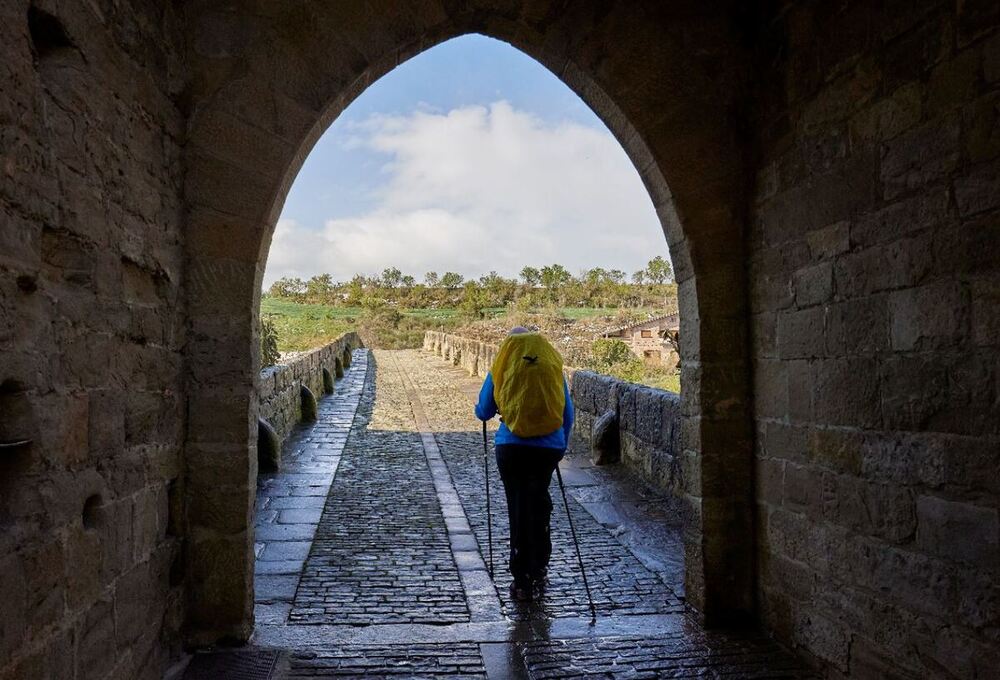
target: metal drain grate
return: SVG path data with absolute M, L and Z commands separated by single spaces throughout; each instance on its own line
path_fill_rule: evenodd
M 182 680 L 271 680 L 278 656 L 278 651 L 255 651 L 251 652 L 211 652 L 195 654 L 184 674 Z

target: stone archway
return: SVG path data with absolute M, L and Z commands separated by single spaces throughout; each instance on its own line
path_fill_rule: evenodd
M 709 623 L 753 612 L 752 457 L 747 352 L 743 161 L 734 123 L 743 60 L 731 26 L 702 2 L 640 7 L 624 0 L 588 4 L 525 0 L 502 3 L 393 2 L 382 2 L 302 3 L 219 9 L 206 5 L 189 9 L 189 57 L 193 75 L 186 159 L 187 236 L 186 245 L 188 428 L 185 455 L 189 637 L 195 643 L 248 636 L 252 626 L 253 533 L 251 519 L 256 468 L 257 311 L 264 266 L 272 231 L 288 188 L 313 144 L 337 115 L 372 82 L 404 60 L 448 38 L 475 32 L 504 40 L 538 60 L 584 99 L 612 130 L 636 166 L 657 208 L 676 268 L 681 308 L 684 418 L 682 438 L 686 508 L 686 589 L 690 601 Z

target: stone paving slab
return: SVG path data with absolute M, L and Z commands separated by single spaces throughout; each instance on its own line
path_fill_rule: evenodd
M 363 645 L 294 653 L 289 656 L 287 678 L 293 680 L 308 678 L 362 677 L 372 679 L 409 677 L 487 679 L 486 672 L 478 645 L 471 643 L 442 645 L 410 644 L 373 646 Z
M 637 680 L 647 678 L 729 677 L 734 678 L 811 678 L 791 657 L 786 656 L 778 646 L 764 638 L 688 632 L 675 637 L 653 638 L 646 636 L 633 636 L 530 641 L 523 645 L 524 659 L 531 677 L 538 680 L 584 678 L 628 678 Z
M 413 431 L 412 412 L 405 400 L 405 390 L 397 371 L 379 369 L 365 384 L 360 404 L 298 585 L 289 619 L 293 623 L 321 624 L 335 622 L 356 625 L 407 623 L 439 624 L 468 621 L 470 617 L 446 525 L 420 435 Z M 409 431 L 377 429 L 387 423 L 398 428 L 409 422 Z
M 298 425 L 284 442 L 281 468 L 278 472 L 259 475 L 255 511 L 255 618 L 258 624 L 286 621 L 305 560 L 311 548 L 321 512 L 340 461 L 368 374 L 368 350 L 359 349 L 353 352 L 351 366 L 336 383 L 334 394 L 319 399 L 316 422 Z

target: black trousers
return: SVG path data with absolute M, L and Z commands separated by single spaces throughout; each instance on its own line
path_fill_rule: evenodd
M 557 449 L 510 444 L 496 446 L 496 458 L 507 501 L 510 531 L 510 552 L 509 567 L 516 586 L 527 587 L 533 579 L 539 578 L 545 574 L 551 554 L 550 523 L 552 504 L 548 489 L 554 471 L 564 451 Z

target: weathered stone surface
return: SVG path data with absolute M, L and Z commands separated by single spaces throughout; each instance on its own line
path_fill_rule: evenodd
M 786 78 L 761 108 L 766 152 L 758 175 L 769 190 L 755 199 L 754 220 L 763 223 L 751 249 L 751 311 L 757 316 L 776 313 L 776 333 L 755 332 L 752 342 L 755 395 L 760 611 L 767 625 L 781 638 L 847 677 L 975 677 L 981 665 L 970 660 L 994 646 L 978 622 L 989 604 L 966 616 L 959 600 L 992 603 L 996 594 L 967 574 L 977 568 L 993 573 L 997 566 L 996 490 L 983 466 L 997 459 L 994 428 L 997 363 L 980 352 L 994 349 L 997 188 L 996 175 L 996 14 L 977 3 L 896 10 L 855 3 L 822 14 L 788 5 L 774 35 L 798 36 L 780 69 Z M 847 178 L 861 192 L 860 201 L 835 192 L 824 174 Z M 882 32 L 879 40 L 865 40 L 852 29 L 863 23 Z M 816 216 L 839 213 L 844 217 L 826 227 L 816 223 Z M 822 67 L 832 53 L 841 59 L 833 70 Z M 846 125 L 850 144 L 838 144 Z M 808 247 L 809 262 L 794 254 Z M 832 290 L 827 284 L 826 267 L 832 267 Z M 823 202 L 814 207 L 801 196 Z
M 0 424 L 32 433 L 33 445 L 0 462 L 0 544 L 16 581 L 25 561 L 55 561 L 61 568 L 65 608 L 57 615 L 58 585 L 50 573 L 25 586 L 30 605 L 14 597 L 0 646 L 0 675 L 157 677 L 185 622 L 193 642 L 249 634 L 252 539 L 248 523 L 257 461 L 254 313 L 269 236 L 290 177 L 326 123 L 377 77 L 427 45 L 472 31 L 508 40 L 553 69 L 605 120 L 637 167 L 661 217 L 679 274 L 686 401 L 654 415 L 644 395 L 624 394 L 623 444 L 653 477 L 669 478 L 674 455 L 687 510 L 689 602 L 706 613 L 744 611 L 757 595 L 763 622 L 785 642 L 849 675 L 983 676 L 996 667 L 995 641 L 983 621 L 995 596 L 988 582 L 968 577 L 969 563 L 990 559 L 996 543 L 976 531 L 994 524 L 998 400 L 996 294 L 998 11 L 996 2 L 889 4 L 792 2 L 733 17 L 720 5 L 609 2 L 595 8 L 549 2 L 368 4 L 334 3 L 310 11 L 229 9 L 136 2 L 17 2 L 0 7 L 0 128 L 0 385 L 17 382 L 29 415 L 0 411 Z M 162 631 L 107 643 L 108 600 L 122 576 L 172 550 L 184 540 L 185 568 L 150 571 L 146 601 L 124 597 L 131 620 L 163 621 Z M 922 572 L 909 551 L 933 558 L 939 581 L 962 599 L 894 595 L 894 585 Z M 873 566 L 846 576 L 825 565 L 859 535 Z M 489 349 L 444 345 L 447 358 L 479 373 L 490 363 Z M 766 449 L 767 492 L 753 509 L 751 452 Z M 81 529 L 83 502 L 97 492 L 103 496 L 103 525 Z M 676 449 L 651 444 L 648 435 L 679 421 Z M 298 383 L 264 377 L 259 388 L 298 399 Z M 957 543 L 950 528 L 970 525 L 977 547 Z M 793 513 L 772 492 L 780 468 Z M 308 388 L 318 394 L 321 372 L 312 365 Z M 753 577 L 756 558 L 776 566 Z M 274 409 L 296 423 L 298 406 Z M 821 485 L 824 513 L 815 514 L 816 485 Z M 918 499 L 914 535 L 907 498 Z M 776 579 L 795 578 L 791 595 Z M 775 399 L 754 400 L 756 387 Z

